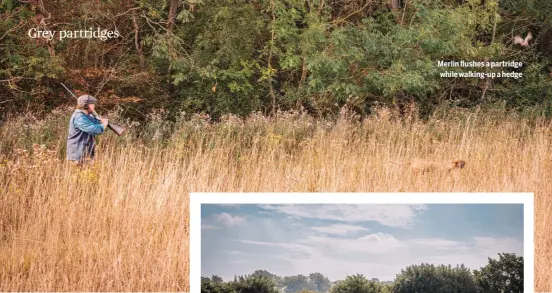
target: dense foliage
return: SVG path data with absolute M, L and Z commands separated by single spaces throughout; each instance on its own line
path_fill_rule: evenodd
M 422 264 L 410 266 L 403 270 L 397 277 L 395 281 L 394 293 L 423 292 L 448 293 L 451 292 L 478 293 L 478 288 L 474 278 L 470 270 L 462 266 L 457 267 Z
M 367 280 L 364 276 L 360 275 L 356 275 L 352 276 L 348 276 L 344 281 L 340 282 L 335 286 L 331 290 L 332 293 L 348 293 L 352 292 L 363 293 L 371 293 L 390 292 L 388 291 L 383 291 L 384 287 L 381 287 L 377 282 Z
M 279 293 L 279 291 L 277 290 L 274 282 L 263 276 L 251 276 L 245 277 L 241 276 L 236 278 L 234 281 L 225 283 L 217 281 L 214 275 L 212 279 L 202 278 L 201 292 L 214 293 L 228 292 L 255 293 Z
M 202 277 L 201 289 L 203 293 L 260 292 L 311 293 L 319 292 L 340 293 L 417 293 L 421 292 L 466 293 L 499 293 L 504 292 L 523 293 L 523 257 L 508 253 L 500 254 L 498 259 L 489 258 L 488 264 L 479 270 L 471 271 L 462 265 L 455 267 L 441 265 L 437 266 L 428 264 L 412 265 L 404 269 L 398 274 L 393 282 L 381 282 L 377 279 L 368 279 L 364 276 L 359 274 L 347 277 L 343 280 L 332 282 L 326 277 L 319 273 L 312 273 L 308 276 L 301 275 L 280 277 L 265 270 L 258 270 L 248 276 L 235 277 L 233 281 L 225 283 L 221 277 L 215 275 L 210 278 Z
M 124 110 L 124 114 L 139 117 L 157 107 L 190 113 L 203 111 L 214 117 L 227 113 L 246 115 L 254 111 L 270 113 L 278 109 L 305 109 L 314 115 L 336 114 L 344 105 L 366 114 L 376 103 L 401 106 L 414 101 L 427 113 L 437 105 L 447 103 L 467 107 L 499 100 L 512 107 L 541 107 L 545 114 L 550 114 L 552 99 L 552 20 L 552 3 L 548 0 L 417 0 L 399 1 L 335 0 L 331 1 L 293 0 L 157 0 L 93 1 L 89 0 L 29 1 L 1 0 L 0 5 L 0 112 L 50 108 L 74 102 L 58 83 L 63 81 L 80 93 L 99 93 L 101 104 L 106 109 L 117 107 Z M 487 60 L 514 60 L 524 62 L 525 66 L 515 70 L 525 73 L 522 79 L 491 79 L 440 78 L 437 60 Z M 27 32 L 31 27 L 46 30 L 77 30 L 91 27 L 119 31 L 121 37 L 104 41 L 91 39 L 51 40 L 29 38 Z M 512 43 L 513 35 L 526 35 L 530 30 L 535 38 L 527 48 Z
M 518 292 L 523 292 L 524 284 L 523 258 L 512 254 L 499 254 L 499 260 L 490 259 L 488 264 L 480 270 L 474 272 L 477 281 L 482 293 Z

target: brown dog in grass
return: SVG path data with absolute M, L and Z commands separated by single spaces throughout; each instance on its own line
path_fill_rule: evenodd
M 423 174 L 429 172 L 436 171 L 440 171 L 449 172 L 455 169 L 460 169 L 464 168 L 466 164 L 464 160 L 455 159 L 453 160 L 449 160 L 442 162 L 437 161 L 417 160 L 413 161 L 410 165 L 411 170 L 415 173 L 419 173 Z

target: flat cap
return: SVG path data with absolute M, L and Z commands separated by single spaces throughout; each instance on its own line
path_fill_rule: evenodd
M 97 99 L 92 96 L 88 95 L 81 95 L 83 96 L 79 96 L 77 100 L 77 104 L 80 105 L 91 104 L 95 104 L 97 100 Z

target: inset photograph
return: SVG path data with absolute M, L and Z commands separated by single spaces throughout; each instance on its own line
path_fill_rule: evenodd
M 199 255 L 200 266 L 192 263 L 193 270 L 191 280 L 192 292 L 275 292 L 295 293 L 320 292 L 340 293 L 403 292 L 528 292 L 533 290 L 533 229 L 525 216 L 532 213 L 532 194 L 501 194 L 506 202 L 492 202 L 500 198 L 496 194 L 473 196 L 469 194 L 457 195 L 473 199 L 473 203 L 453 203 L 454 195 L 446 195 L 436 203 L 432 194 L 404 194 L 400 195 L 370 194 L 370 202 L 362 203 L 358 194 L 333 195 L 347 203 L 324 203 L 332 194 L 297 194 L 295 199 L 305 198 L 319 203 L 293 203 L 273 202 L 279 197 L 271 194 L 256 197 L 268 197 L 266 202 L 246 203 L 250 195 L 227 195 L 227 203 L 199 203 L 201 218 L 191 231 L 192 262 Z M 403 201 L 412 196 L 411 202 Z M 196 204 L 192 201 L 192 211 Z

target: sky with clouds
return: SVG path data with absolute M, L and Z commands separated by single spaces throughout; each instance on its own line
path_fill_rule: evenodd
M 478 269 L 486 264 L 488 257 L 497 258 L 497 253 L 508 252 L 523 256 L 523 204 L 430 204 L 426 205 L 328 204 L 319 205 L 305 204 L 265 205 L 243 204 L 224 205 L 202 204 L 201 213 L 201 275 L 209 277 L 216 274 L 226 281 L 233 279 L 234 275 L 250 274 L 260 268 L 280 276 L 286 276 L 319 272 L 326 276 L 332 281 L 343 279 L 347 276 L 359 273 L 369 278 L 377 278 L 383 281 L 392 281 L 401 269 L 412 264 L 428 263 L 457 265 L 462 264 L 472 269 Z

